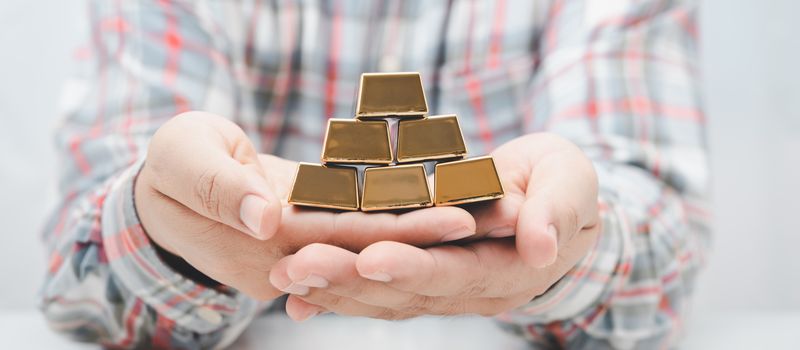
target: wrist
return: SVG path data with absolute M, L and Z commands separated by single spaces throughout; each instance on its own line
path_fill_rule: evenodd
M 203 286 L 211 288 L 218 288 L 223 286 L 223 284 L 206 275 L 195 268 L 184 259 L 166 250 L 151 239 L 151 242 L 158 257 L 163 263 L 177 273 Z
M 183 258 L 177 254 L 176 250 L 168 245 L 154 238 L 148 231 L 144 222 L 142 221 L 137 208 L 142 205 L 147 205 L 139 202 L 141 197 L 136 195 L 142 191 L 147 190 L 146 181 L 140 181 L 147 165 L 143 165 L 133 179 L 133 206 L 134 212 L 139 219 L 144 235 L 150 242 L 159 260 L 170 269 L 188 279 L 203 286 L 211 288 L 218 288 L 224 285 L 201 272 L 195 268 Z

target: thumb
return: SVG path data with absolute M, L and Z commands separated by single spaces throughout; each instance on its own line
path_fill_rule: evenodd
M 542 267 L 553 264 L 559 255 L 559 249 L 568 244 L 582 228 L 594 226 L 597 221 L 597 178 L 591 163 L 578 151 L 562 152 L 562 153 L 540 161 L 533 170 L 526 191 L 526 199 L 520 210 L 517 225 L 516 247 L 521 257 L 529 266 Z
M 259 239 L 267 239 L 274 235 L 280 223 L 281 203 L 266 179 L 254 147 L 241 129 L 227 119 L 204 112 L 189 112 L 175 117 L 159 129 L 152 140 L 144 168 L 153 173 L 153 187 L 158 191 L 205 217 L 237 229 Z
M 559 221 L 552 218 L 557 215 L 552 203 L 546 196 L 530 196 L 521 207 L 517 223 L 516 246 L 521 258 L 527 265 L 538 268 L 544 267 L 554 263 L 558 255 L 558 233 L 564 229 Z

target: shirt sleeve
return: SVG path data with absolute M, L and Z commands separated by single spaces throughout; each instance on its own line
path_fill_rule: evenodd
M 596 1 L 554 1 L 540 43 L 541 60 L 531 90 L 532 112 L 527 121 L 528 132 L 551 131 L 571 139 L 593 160 L 599 179 L 599 199 L 603 228 L 595 246 L 576 266 L 546 292 L 527 305 L 500 316 L 505 326 L 540 345 L 571 348 L 660 348 L 674 346 L 680 332 L 698 269 L 702 265 L 709 238 L 707 205 L 708 175 L 704 129 L 705 121 L 699 95 L 698 79 L 696 6 L 689 1 Z
M 45 231 L 49 265 L 41 295 L 41 308 L 51 327 L 78 340 L 98 343 L 111 348 L 207 348 L 223 346 L 233 341 L 263 306 L 232 289 L 206 287 L 174 271 L 160 259 L 138 219 L 134 203 L 133 184 L 145 157 L 148 140 L 159 127 L 172 116 L 191 109 L 209 110 L 224 115 L 235 116 L 237 87 L 230 72 L 224 35 L 212 32 L 212 26 L 193 5 L 179 2 L 151 1 L 98 1 L 88 3 L 91 45 L 77 53 L 86 71 L 81 79 L 68 83 L 65 90 L 66 113 L 57 130 L 62 200 Z

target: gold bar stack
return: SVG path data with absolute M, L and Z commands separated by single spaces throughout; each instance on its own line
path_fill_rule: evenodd
M 467 150 L 456 115 L 428 116 L 428 107 L 419 73 L 366 73 L 361 76 L 354 119 L 329 119 L 320 164 L 301 163 L 298 167 L 292 190 L 289 195 L 289 204 L 344 210 L 358 210 L 369 211 L 417 208 L 463 204 L 502 198 L 504 193 L 493 159 L 489 156 L 466 159 Z M 424 161 L 435 161 L 433 196 L 429 187 Z M 398 118 L 396 152 L 392 146 L 388 118 Z M 359 191 L 357 168 L 351 165 L 365 165 L 363 191 Z

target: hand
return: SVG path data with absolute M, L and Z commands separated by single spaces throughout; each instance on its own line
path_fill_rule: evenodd
M 476 218 L 478 237 L 485 234 L 492 238 L 457 245 L 449 244 L 423 249 L 399 242 L 384 241 L 370 245 L 358 254 L 330 245 L 314 244 L 280 260 L 270 273 L 270 281 L 277 287 L 304 285 L 311 288 L 294 288 L 286 306 L 287 312 L 294 320 L 304 320 L 326 310 L 342 314 L 388 319 L 401 319 L 427 314 L 439 315 L 472 314 L 495 315 L 525 304 L 545 291 L 571 269 L 592 247 L 600 230 L 597 202 L 597 179 L 592 164 L 576 146 L 558 136 L 547 134 L 532 134 L 514 140 L 498 148 L 493 154 L 506 194 L 502 200 L 467 207 Z
M 135 182 L 135 203 L 143 228 L 154 242 L 169 252 L 184 259 L 195 268 L 212 278 L 258 299 L 267 300 L 284 294 L 271 286 L 268 280 L 269 271 L 279 259 L 313 242 L 323 242 L 358 252 L 371 243 L 383 240 L 399 241 L 419 246 L 430 246 L 446 239 L 456 239 L 475 233 L 475 221 L 467 211 L 457 208 L 429 208 L 401 214 L 386 213 L 372 214 L 303 209 L 286 204 L 286 198 L 298 164 L 269 155 L 258 155 L 242 129 L 224 118 L 201 112 L 190 112 L 178 116 L 163 125 L 152 138 L 145 163 Z

